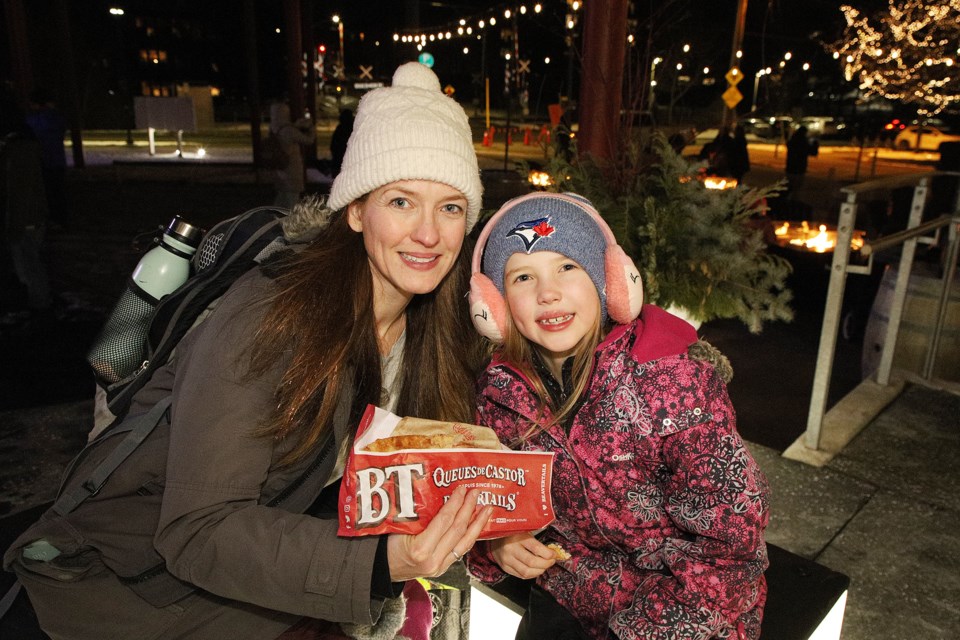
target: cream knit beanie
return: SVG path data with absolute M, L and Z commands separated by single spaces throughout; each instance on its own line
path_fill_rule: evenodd
M 342 209 L 356 199 L 394 181 L 422 179 L 443 183 L 460 191 L 467 198 L 466 229 L 468 234 L 476 222 L 481 207 L 482 189 L 479 169 L 467 116 L 460 105 L 442 92 L 439 80 L 432 70 L 416 61 L 399 66 L 393 77 L 392 86 L 376 89 L 364 95 L 360 102 L 340 173 L 333 183 L 327 205 L 332 210 Z

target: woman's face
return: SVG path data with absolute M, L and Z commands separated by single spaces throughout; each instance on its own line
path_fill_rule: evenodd
M 445 184 L 423 180 L 404 180 L 391 183 L 375 190 L 362 202 L 354 202 L 348 206 L 348 220 L 352 229 L 361 233 L 372 270 L 376 295 L 407 301 L 415 295 L 432 292 L 451 269 L 461 248 L 465 235 L 467 200 L 459 191 Z
M 563 361 L 573 353 L 583 338 L 593 332 L 600 315 L 600 300 L 596 287 L 588 274 L 579 263 L 561 254 L 550 251 L 541 251 L 530 254 L 520 252 L 512 254 L 505 265 L 504 282 L 505 297 L 512 320 L 520 334 L 539 347 L 554 373 L 558 374 Z

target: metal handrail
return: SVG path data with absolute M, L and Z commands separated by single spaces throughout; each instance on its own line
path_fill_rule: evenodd
M 907 229 L 884 236 L 872 242 L 867 242 L 861 247 L 860 252 L 862 256 L 866 257 L 871 255 L 896 246 L 911 238 L 923 235 L 930 231 L 938 230 L 950 223 L 951 219 L 950 215 L 944 215 L 930 221 L 922 223 L 913 229 Z
M 837 239 L 833 255 L 806 431 L 803 436 L 803 443 L 809 449 L 820 450 L 822 431 L 841 315 L 847 273 L 869 273 L 873 265 L 873 253 L 899 244 L 903 245 L 887 328 L 876 379 L 879 385 L 889 385 L 893 358 L 917 242 L 925 233 L 945 227 L 950 227 L 950 239 L 947 260 L 948 269 L 943 279 L 936 324 L 923 369 L 923 379 L 929 381 L 932 376 L 947 309 L 950 288 L 957 265 L 960 221 L 960 187 L 958 191 L 953 213 L 925 223 L 921 222 L 930 181 L 937 176 L 960 176 L 960 172 L 940 172 L 905 175 L 887 179 L 872 180 L 840 189 L 848 197 L 841 206 L 837 228 Z M 906 230 L 887 236 L 872 243 L 865 254 L 870 257 L 867 268 L 849 264 L 851 241 L 855 227 L 858 196 L 871 191 L 885 190 L 914 185 L 914 193 Z

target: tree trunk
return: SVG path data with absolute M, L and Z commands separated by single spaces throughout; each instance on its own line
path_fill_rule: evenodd
M 261 138 L 262 108 L 259 87 L 259 81 L 255 11 L 254 0 L 243 0 L 243 22 L 245 59 L 247 70 L 247 98 L 248 104 L 254 167 L 259 167 L 261 144 Z
M 284 0 L 283 7 L 286 50 L 286 70 L 288 102 L 291 113 L 291 119 L 295 121 L 304 116 L 305 104 L 301 67 L 302 53 L 302 28 L 300 0 Z
M 83 129 L 83 120 L 72 45 L 69 15 L 69 8 L 66 0 L 57 0 L 54 6 L 56 16 L 57 38 L 61 53 L 61 67 L 64 95 L 61 104 L 65 111 L 67 120 L 69 124 L 72 147 L 73 167 L 78 168 L 85 168 L 82 133 Z M 126 95 L 128 100 L 133 101 L 128 89 Z M 128 103 L 128 108 L 132 109 L 132 104 Z
M 627 0 L 593 0 L 585 5 L 582 72 L 579 108 L 579 121 L 578 152 L 582 155 L 588 155 L 599 162 L 614 159 L 617 148 L 622 100 L 623 75 L 626 41 Z
M 25 106 L 30 92 L 33 88 L 32 68 L 29 51 L 26 17 L 22 0 L 6 0 L 3 4 L 10 59 L 10 70 L 12 78 L 13 89 L 21 107 Z

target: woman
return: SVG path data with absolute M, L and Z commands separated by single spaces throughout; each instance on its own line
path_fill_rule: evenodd
M 368 402 L 402 414 L 461 420 L 471 418 L 473 373 L 463 353 L 470 323 L 463 302 L 469 266 L 460 246 L 478 217 L 482 189 L 467 118 L 461 107 L 443 94 L 435 74 L 415 62 L 398 68 L 392 87 L 375 90 L 363 97 L 342 170 L 332 188 L 327 209 L 300 205 L 284 225 L 287 236 L 307 243 L 239 278 L 208 318 L 182 340 L 174 357 L 134 399 L 131 416 L 173 393 L 167 464 L 145 488 L 160 486 L 162 493 L 153 545 L 173 580 L 158 594 L 148 578 L 122 581 L 94 557 L 85 573 L 65 582 L 43 567 L 57 563 L 12 559 L 46 632 L 53 638 L 231 638 L 320 637 L 345 631 L 356 637 L 390 637 L 403 621 L 401 592 L 407 579 L 441 574 L 473 545 L 490 512 L 476 507 L 476 494 L 456 493 L 422 534 L 338 539 L 335 511 L 340 477 L 356 423 Z M 28 535 L 17 542 L 10 554 L 32 541 Z M 174 596 L 178 584 L 188 595 Z

